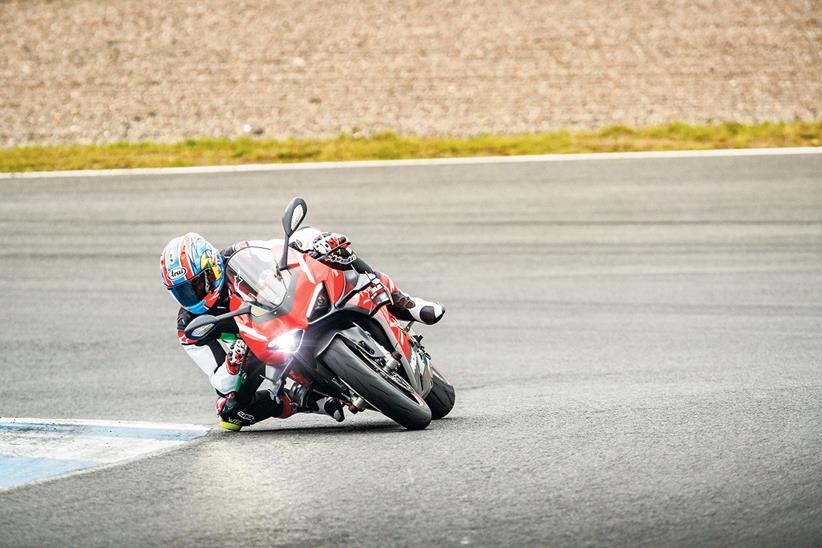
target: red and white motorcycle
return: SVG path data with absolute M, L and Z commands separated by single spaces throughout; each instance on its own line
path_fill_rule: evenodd
M 184 334 L 192 340 L 202 339 L 221 321 L 233 317 L 248 348 L 274 372 L 270 378 L 281 396 L 287 377 L 308 387 L 317 395 L 334 397 L 347 405 L 351 411 L 376 410 L 408 429 L 423 429 L 434 419 L 445 417 L 453 407 L 455 399 L 454 388 L 421 344 L 422 336 L 413 333 L 411 321 L 402 326 L 386 307 L 392 299 L 376 275 L 333 269 L 307 254 L 301 253 L 288 246 L 289 239 L 305 218 L 308 208 L 303 198 L 294 198 L 287 207 L 282 220 L 285 236 L 283 242 L 252 242 L 232 255 L 226 266 L 230 295 L 230 312 L 217 317 L 206 315 L 198 316 L 187 327 Z

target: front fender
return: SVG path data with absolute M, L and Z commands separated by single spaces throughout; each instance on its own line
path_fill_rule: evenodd
M 358 348 L 369 356 L 375 359 L 384 358 L 383 353 L 376 347 L 377 343 L 367 331 L 358 325 L 352 325 L 351 327 L 340 330 L 330 330 L 315 341 L 314 352 L 315 358 L 321 361 L 321 356 L 327 349 L 333 340 L 338 337 L 346 340 L 353 346 Z
M 385 357 L 384 351 L 380 349 L 379 344 L 369 332 L 357 324 L 342 330 L 331 330 L 315 341 L 314 354 L 317 361 L 322 362 L 322 354 L 326 351 L 333 340 L 338 337 L 344 339 L 353 347 L 376 360 L 381 359 Z M 425 397 L 430 390 L 432 385 L 430 367 L 418 360 L 416 353 L 412 351 L 412 358 L 416 363 L 411 363 L 403 357 L 400 361 L 409 383 L 420 396 Z

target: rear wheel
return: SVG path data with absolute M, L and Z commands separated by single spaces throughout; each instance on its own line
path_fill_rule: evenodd
M 321 360 L 337 377 L 368 402 L 373 407 L 402 426 L 408 429 L 425 429 L 432 419 L 432 413 L 425 401 L 415 392 L 407 382 L 396 374 L 392 375 L 383 371 L 374 363 L 366 362 L 367 359 L 351 349 L 339 338 L 335 338 L 321 356 Z
M 433 387 L 426 397 L 425 400 L 431 410 L 432 415 L 432 419 L 437 420 L 446 416 L 453 408 L 455 401 L 455 390 L 445 376 L 435 366 L 433 369 Z

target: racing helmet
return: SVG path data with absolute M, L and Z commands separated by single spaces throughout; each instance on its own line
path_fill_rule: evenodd
M 216 304 L 225 281 L 224 259 L 217 249 L 199 234 L 191 232 L 173 239 L 165 247 L 161 256 L 161 273 L 164 284 L 181 306 L 194 314 L 202 314 Z

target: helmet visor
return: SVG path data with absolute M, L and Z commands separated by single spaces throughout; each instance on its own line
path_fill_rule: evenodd
M 177 301 L 184 307 L 190 307 L 195 305 L 201 301 L 207 296 L 214 284 L 214 275 L 212 269 L 206 269 L 191 279 L 181 284 L 168 288 Z

